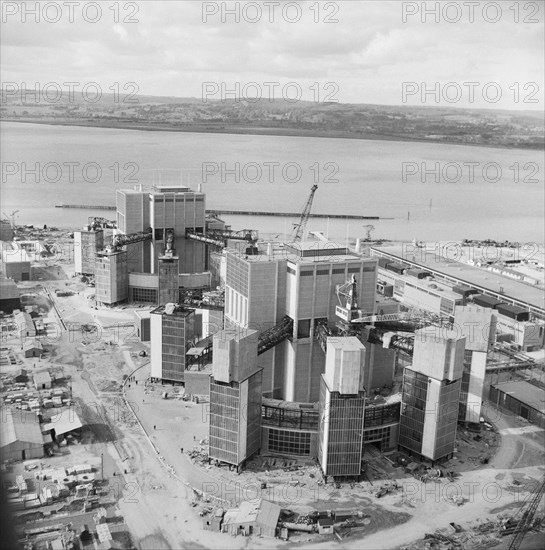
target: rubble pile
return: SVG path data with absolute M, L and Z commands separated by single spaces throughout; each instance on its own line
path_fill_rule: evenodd
M 207 447 L 203 445 L 199 444 L 200 445 L 196 445 L 187 453 L 192 462 L 202 465 L 208 464 L 209 458 Z
M 499 515 L 496 521 L 487 521 L 480 523 L 478 522 L 466 529 L 455 523 L 450 523 L 449 528 L 439 529 L 432 533 L 427 533 L 424 538 L 407 547 L 403 547 L 403 550 L 410 550 L 439 549 L 443 550 L 460 549 L 482 549 L 496 546 L 514 533 L 519 520 L 511 516 L 505 517 Z M 539 517 L 533 523 L 531 529 L 538 532 L 545 528 L 545 518 Z

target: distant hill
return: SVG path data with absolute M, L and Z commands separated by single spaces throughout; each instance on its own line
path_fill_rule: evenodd
M 13 95 L 1 90 L 0 114 L 3 120 L 154 130 L 293 135 L 308 135 L 364 139 L 412 140 L 486 146 L 545 149 L 545 131 L 542 113 L 535 111 L 507 111 L 495 109 L 473 109 L 425 106 L 397 106 L 307 102 L 290 103 L 284 100 L 254 99 L 202 100 L 198 98 L 181 98 L 107 93 L 96 102 L 86 101 L 78 91 L 71 98 L 66 92 L 55 102 L 39 97 L 36 103 L 34 90 Z

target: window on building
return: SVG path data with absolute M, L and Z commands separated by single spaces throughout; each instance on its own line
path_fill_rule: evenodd
M 131 295 L 130 297 L 132 302 L 153 303 L 153 304 L 157 303 L 157 289 L 151 288 L 137 288 L 131 287 Z
M 299 320 L 298 323 L 297 337 L 300 338 L 306 338 L 310 337 L 310 319 L 306 319 L 308 320 Z
M 273 452 L 298 455 L 310 455 L 310 443 L 311 433 L 292 431 L 285 431 L 273 429 L 269 429 L 269 450 Z

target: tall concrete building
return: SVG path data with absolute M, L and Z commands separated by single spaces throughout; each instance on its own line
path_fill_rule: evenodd
M 355 337 L 341 337 L 337 338 L 328 338 L 325 373 L 321 375 L 320 396 L 320 421 L 318 439 L 318 459 L 325 476 L 360 476 L 361 466 L 363 443 L 365 399 L 365 390 L 363 384 L 363 371 L 365 359 L 365 346 Z
M 358 286 L 359 307 L 369 313 L 374 312 L 377 262 L 351 253 L 346 248 L 331 242 L 312 242 L 260 245 L 255 254 L 246 254 L 244 250 L 228 250 L 226 262 L 226 294 L 225 313 L 226 327 L 233 326 L 256 329 L 261 332 L 279 323 L 286 314 L 295 322 L 292 337 L 260 356 L 260 364 L 263 368 L 263 390 L 266 397 L 302 402 L 318 402 L 320 391 L 320 376 L 325 370 L 325 356 L 320 345 L 314 338 L 314 331 L 319 323 L 325 323 L 334 328 L 337 321 L 335 310 L 339 302 L 336 292 L 336 286 L 344 284 L 354 275 Z
M 205 226 L 205 195 L 180 185 L 156 185 L 150 190 L 117 190 L 117 222 L 119 233 L 128 234 L 144 231 L 151 227 L 153 231 L 153 239 L 149 241 L 132 244 L 127 247 L 129 271 L 158 273 L 158 259 L 164 249 L 169 235 L 173 235 L 173 247 L 177 252 L 180 261 L 179 268 L 181 273 L 202 273 L 205 269 L 205 244 L 186 239 L 186 229 L 203 231 Z
M 416 331 L 412 366 L 404 370 L 399 439 L 399 446 L 410 453 L 434 461 L 451 456 L 454 450 L 456 434 L 459 402 L 465 347 L 465 337 L 459 337 L 456 332 L 442 332 L 436 326 Z
M 179 258 L 172 254 L 167 255 L 161 255 L 158 259 L 158 274 L 130 272 L 128 276 L 129 286 L 129 300 L 134 303 L 141 303 L 157 305 L 164 305 L 168 303 L 177 303 L 179 300 L 180 282 L 179 269 Z
M 365 345 L 366 348 L 364 374 L 364 385 L 368 395 L 372 394 L 372 390 L 392 386 L 394 379 L 396 358 L 396 354 L 394 350 L 382 347 L 381 345 L 367 342 L 371 327 L 364 327 L 362 340 L 367 343 Z
M 257 365 L 257 354 L 258 332 L 251 330 L 223 330 L 213 336 L 213 374 L 210 379 L 209 457 L 230 464 L 238 468 L 249 458 L 260 450 L 261 442 L 261 410 L 262 388 L 262 370 Z
M 95 230 L 91 228 L 86 228 L 82 230 L 74 232 L 74 253 L 75 273 L 85 275 L 94 275 L 97 252 L 101 251 L 104 247 L 104 231 L 100 229 Z
M 159 304 L 173 303 L 177 303 L 179 299 L 179 257 L 172 255 L 166 256 L 164 255 L 159 257 L 158 262 L 158 284 Z
M 458 306 L 455 311 L 455 319 L 454 324 L 455 328 L 461 335 L 466 337 L 463 371 L 461 385 L 459 409 L 459 421 L 474 423 L 479 423 L 481 414 L 488 353 L 495 341 L 497 318 L 494 310 L 473 305 Z
M 95 298 L 97 302 L 107 305 L 114 305 L 126 301 L 128 296 L 127 252 L 123 251 L 108 251 L 104 250 L 97 254 L 95 265 Z
M 127 235 L 144 231 L 151 227 L 149 209 L 149 191 L 125 189 L 116 191 L 117 219 L 117 228 L 120 233 Z M 127 267 L 129 272 L 134 272 L 147 273 L 151 272 L 151 243 L 148 241 L 127 245 L 128 261 Z
M 180 383 L 184 381 L 184 375 L 186 367 L 186 353 L 194 336 L 194 317 L 195 311 L 170 303 L 155 309 L 150 313 L 151 371 L 151 378 L 164 381 Z
M 225 301 L 225 328 L 241 327 L 256 330 L 260 333 L 278 324 L 285 314 L 286 263 L 282 250 L 271 245 L 260 249 L 258 255 L 247 255 L 244 250 L 245 246 L 239 245 L 239 249 L 229 249 L 226 253 Z M 284 380 L 284 343 L 273 348 L 260 356 L 260 365 L 263 369 L 263 392 L 266 397 L 281 397 Z
M 182 273 L 199 273 L 205 271 L 205 247 L 203 243 L 186 239 L 186 230 L 190 229 L 202 232 L 205 226 L 205 197 L 203 193 L 195 192 L 184 186 L 164 186 L 155 186 L 149 196 L 150 202 L 150 225 L 155 233 L 152 242 L 152 248 L 155 264 L 152 268 L 155 273 L 157 269 L 157 259 L 163 249 L 171 231 L 173 235 L 173 247 L 180 259 L 180 269 Z
M 285 343 L 285 366 L 283 398 L 289 401 L 313 402 L 319 400 L 320 390 L 320 375 L 324 372 L 325 358 L 320 345 L 314 338 L 314 332 L 318 323 L 326 323 L 333 328 L 338 321 L 336 310 L 339 300 L 336 292 L 337 286 L 343 285 L 355 276 L 358 292 L 358 305 L 360 309 L 371 314 L 374 312 L 377 269 L 377 260 L 361 257 L 351 253 L 346 248 L 331 242 L 304 242 L 285 246 L 287 259 L 286 312 L 294 321 L 293 339 Z

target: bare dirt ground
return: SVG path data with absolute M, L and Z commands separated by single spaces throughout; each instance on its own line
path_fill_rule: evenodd
M 307 466 L 302 474 L 289 468 L 270 468 L 267 474 L 251 466 L 240 475 L 190 459 L 188 452 L 195 447 L 206 448 L 208 404 L 160 398 L 165 389 L 173 396 L 175 388 L 146 385 L 149 374 L 148 357 L 140 357 L 139 352 L 149 348 L 134 338 L 132 310 L 125 308 L 95 310 L 86 296 L 93 291 L 68 275 L 46 283 L 56 307 L 48 311 L 46 322 L 59 326 L 58 313 L 68 328 L 75 323 L 75 330 L 51 330 L 47 358 L 38 362 L 38 367 L 62 367 L 68 377 L 81 414 L 90 427 L 77 455 L 80 461 L 104 459 L 105 474 L 119 489 L 119 513 L 124 517 L 137 548 L 160 549 L 199 548 L 271 548 L 296 546 L 329 549 L 334 545 L 349 549 L 406 547 L 436 529 L 448 528 L 449 521 L 468 529 L 478 521 L 487 521 L 514 510 L 543 473 L 545 432 L 509 416 L 489 413 L 488 420 L 498 428 L 501 440 L 498 448 L 488 448 L 492 457 L 488 465 L 467 461 L 467 456 L 478 456 L 484 449 L 470 441 L 461 446 L 451 466 L 462 473 L 452 484 L 443 478 L 437 482 L 423 483 L 387 465 L 383 458 L 373 459 L 374 486 L 367 482 L 337 489 L 319 484 L 315 466 Z M 355 508 L 364 512 L 370 520 L 364 528 L 343 540 L 304 533 L 291 537 L 288 543 L 269 539 L 236 537 L 204 531 L 198 512 L 203 506 L 192 487 L 227 501 L 251 500 L 260 496 L 302 513 L 315 509 Z M 378 485 L 394 479 L 401 488 L 377 500 L 374 494 Z M 96 323 L 96 331 L 88 334 L 77 327 L 77 323 Z M 54 289 L 69 289 L 75 293 L 69 297 L 55 297 Z M 447 498 L 453 494 L 463 495 L 465 504 L 457 506 Z M 125 382 L 125 396 L 138 416 L 137 421 L 123 399 L 122 387 Z M 32 370 L 35 360 L 23 360 L 22 364 Z M 36 282 L 25 283 L 29 290 L 36 287 Z M 17 339 L 7 343 L 17 348 Z M 260 489 L 265 477 L 267 489 Z M 135 380 L 125 381 L 130 374 Z
M 202 466 L 186 460 L 187 449 L 199 444 L 207 435 L 206 413 L 208 404 L 196 404 L 175 399 L 161 399 L 162 386 L 145 387 L 146 368 L 137 373 L 138 384 L 131 383 L 131 388 L 127 388 L 127 398 L 133 403 L 145 429 L 167 463 L 172 466 L 176 474 L 190 481 L 192 485 L 220 498 L 252 500 L 259 495 L 302 513 L 315 509 L 355 508 L 368 515 L 371 520 L 366 529 L 343 540 L 342 546 L 348 548 L 393 548 L 406 545 L 438 529 L 448 528 L 450 522 L 460 523 L 465 529 L 472 527 L 477 519 L 484 521 L 516 510 L 528 490 L 533 490 L 545 469 L 543 465 L 543 445 L 545 430 L 530 430 L 517 418 L 502 416 L 500 426 L 502 430 L 511 430 L 502 435 L 500 450 L 496 459 L 484 466 L 477 461 L 457 464 L 476 452 L 471 447 L 460 451 L 449 467 L 465 472 L 452 483 L 444 478 L 437 482 L 423 483 L 394 469 L 400 489 L 382 497 L 379 503 L 375 497 L 377 479 L 373 487 L 368 483 L 356 484 L 352 490 L 346 485 L 340 491 L 328 486 L 309 483 L 308 475 L 300 476 L 293 472 L 281 472 L 276 480 L 270 473 L 246 471 L 239 475 L 224 468 Z M 308 548 L 328 548 L 332 544 L 342 544 L 336 539 L 303 534 L 289 538 L 299 544 L 311 543 Z M 522 452 L 507 460 L 513 439 L 520 443 Z M 448 499 L 452 495 L 464 496 L 464 504 L 458 507 Z M 377 474 L 378 482 L 389 473 L 393 477 L 392 469 L 384 468 L 383 476 Z M 267 489 L 260 490 L 260 481 L 267 479 Z

